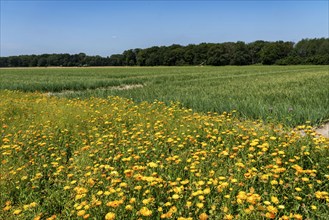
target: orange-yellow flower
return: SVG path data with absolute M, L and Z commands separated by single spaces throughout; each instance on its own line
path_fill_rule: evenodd
M 295 214 L 293 215 L 294 219 L 298 220 L 302 220 L 303 218 L 303 216 L 299 214 Z
M 274 214 L 276 213 L 267 212 L 265 215 L 265 217 L 270 219 L 274 219 L 276 215 Z
M 202 213 L 199 215 L 199 219 L 202 220 L 207 220 L 208 219 L 208 215 L 206 213 Z
M 77 212 L 77 216 L 81 216 L 85 215 L 85 210 L 81 210 Z
M 227 220 L 231 220 L 235 217 L 233 216 L 234 215 L 228 214 L 224 216 L 224 219 Z

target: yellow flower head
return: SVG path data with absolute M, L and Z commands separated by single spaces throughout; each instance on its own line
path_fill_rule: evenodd
M 116 215 L 114 214 L 116 213 L 110 212 L 105 215 L 105 220 L 114 220 Z
M 205 213 L 203 213 L 199 215 L 199 219 L 202 220 L 207 220 L 208 219 L 208 215 Z
M 19 215 L 22 211 L 23 210 L 17 209 L 12 213 L 15 215 Z
M 150 210 L 146 207 L 142 207 L 139 211 L 139 213 L 143 216 L 147 216 L 145 217 L 150 216 L 152 215 L 152 211 Z

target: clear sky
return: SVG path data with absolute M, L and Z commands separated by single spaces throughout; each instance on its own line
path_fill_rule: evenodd
M 30 0 L 1 0 L 0 40 L 1 46 L 0 56 L 28 54 L 57 53 L 76 53 L 83 52 L 89 55 L 95 55 L 108 56 L 115 53 L 121 53 L 127 49 L 176 44 L 186 45 L 205 42 L 218 43 L 230 41 L 240 41 L 251 42 L 257 40 L 275 41 L 280 40 L 297 42 L 303 38 L 311 38 L 328 37 L 329 4 L 328 0 L 318 1 L 287 1 L 269 0 L 247 1 L 139 1 L 102 1 L 74 0 L 70 1 L 60 0 L 55 1 L 45 0 L 34 1 Z

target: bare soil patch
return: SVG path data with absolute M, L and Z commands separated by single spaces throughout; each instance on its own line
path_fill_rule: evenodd
M 107 87 L 102 87 L 94 89 L 80 90 L 64 90 L 60 92 L 48 92 L 47 95 L 50 96 L 63 96 L 65 95 L 77 93 L 87 91 L 107 90 L 128 90 L 137 88 L 141 88 L 145 86 L 141 84 L 128 84 L 126 85 L 115 86 Z
M 317 133 L 325 137 L 329 138 L 329 122 L 326 123 L 315 129 L 316 133 Z

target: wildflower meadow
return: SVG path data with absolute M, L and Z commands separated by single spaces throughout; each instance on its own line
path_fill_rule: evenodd
M 201 113 L 185 107 L 178 102 L 166 103 L 159 101 L 137 103 L 130 99 L 113 96 L 101 98 L 92 97 L 83 99 L 77 98 L 67 99 L 38 92 L 26 93 L 16 91 L 0 90 L 0 154 L 1 158 L 0 177 L 0 219 L 108 219 L 201 219 L 326 219 L 329 215 L 329 139 L 316 134 L 309 122 L 292 129 L 278 123 L 264 123 L 260 120 L 241 119 L 239 111 L 234 110 L 222 113 L 208 112 Z

